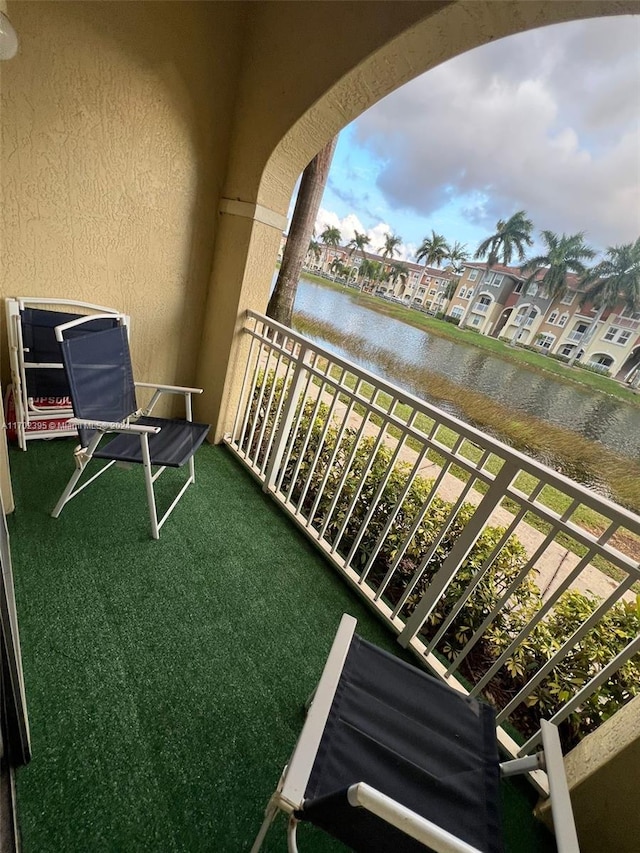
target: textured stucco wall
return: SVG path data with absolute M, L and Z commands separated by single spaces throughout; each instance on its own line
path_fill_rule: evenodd
M 225 175 L 244 14 L 243 4 L 183 2 L 8 2 L 8 11 L 21 39 L 20 56 L 4 65 L 2 80 L 2 266 L 1 295 L 55 296 L 81 299 L 120 308 L 132 315 L 132 348 L 137 378 L 193 383 L 205 298 L 210 279 L 218 199 Z

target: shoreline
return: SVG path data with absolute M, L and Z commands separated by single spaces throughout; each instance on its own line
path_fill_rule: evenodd
M 608 397 L 615 398 L 640 409 L 640 393 L 627 388 L 614 380 L 579 368 L 568 368 L 561 362 L 522 348 L 513 348 L 494 338 L 489 338 L 427 315 L 421 312 L 361 291 L 304 271 L 301 277 L 313 283 L 348 294 L 354 302 L 434 335 L 465 345 L 486 351 L 505 362 L 514 363 L 539 375 L 550 374 L 557 380 Z

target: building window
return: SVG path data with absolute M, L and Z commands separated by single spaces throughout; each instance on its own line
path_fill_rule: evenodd
M 555 336 L 548 334 L 542 334 L 537 337 L 536 346 L 542 349 L 549 350 L 553 344 L 555 340 Z
M 566 292 L 563 296 L 560 302 L 565 305 L 569 305 L 573 304 L 575 297 L 575 292 Z
M 553 311 L 550 315 L 548 319 L 548 323 L 553 324 L 555 324 L 557 320 L 558 316 L 558 315 L 557 311 Z
M 431 288 L 429 291 L 429 295 L 434 296 L 436 292 L 436 288 Z
M 606 354 L 596 354 L 590 359 L 589 363 L 590 365 L 606 367 L 607 368 L 612 366 L 613 362 L 613 357 Z
M 514 289 L 514 293 L 521 293 L 522 291 L 523 286 L 523 282 L 517 282 Z
M 463 316 L 464 310 L 461 306 L 455 306 L 451 311 L 451 316 L 455 318 L 460 318 Z
M 499 274 L 494 277 L 493 282 L 493 286 L 497 287 L 501 285 L 503 281 L 504 277 L 502 274 Z
M 619 335 L 616 341 L 617 344 L 623 346 L 627 344 L 632 335 L 632 332 L 627 330 L 623 330 Z
M 525 327 L 530 327 L 537 316 L 537 312 L 533 313 L 532 313 L 528 316 L 527 317 L 525 321 Z
M 467 291 L 465 299 L 469 299 L 473 296 L 474 290 L 474 288 L 469 288 Z
M 640 312 L 633 312 L 629 305 L 625 305 L 621 312 L 619 313 L 619 317 L 624 317 L 636 321 L 640 320 Z
M 562 355 L 566 357 L 570 357 L 574 351 L 575 347 L 570 345 L 566 345 L 561 348 L 560 353 Z
M 478 275 L 478 270 L 476 269 L 470 269 L 468 277 L 469 281 L 474 281 L 477 279 Z
M 459 294 L 458 293 L 459 298 L 465 298 L 466 291 L 464 287 L 462 289 L 461 287 Z
M 491 285 L 493 282 L 495 277 L 495 273 L 491 272 L 487 273 L 486 272 L 483 283 L 487 285 Z
M 418 296 L 423 296 L 425 292 L 425 288 L 423 287 L 419 287 L 417 292 L 418 294 Z
M 476 327 L 480 325 L 482 321 L 482 317 L 475 315 L 471 318 L 471 325 Z
M 610 326 L 607 331 L 603 337 L 604 341 L 613 341 L 620 330 L 619 328 L 614 326 Z
M 532 282 L 528 284 L 527 289 L 527 295 L 534 297 L 538 294 L 538 288 L 539 290 L 537 283 L 533 282 Z
M 569 315 L 565 313 L 561 315 L 558 321 L 558 325 L 561 327 L 565 326 L 568 320 Z

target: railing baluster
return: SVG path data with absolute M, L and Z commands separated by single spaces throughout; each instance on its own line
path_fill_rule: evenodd
M 561 647 L 536 673 L 521 689 L 511 701 L 501 710 L 497 716 L 498 723 L 502 723 L 527 696 L 569 653 L 582 638 L 595 626 L 622 594 L 630 588 L 633 582 L 631 578 L 627 580 L 620 584 L 619 588 L 596 609 Z
M 633 640 L 607 664 L 586 684 L 554 714 L 549 718 L 549 722 L 558 725 L 565 719 L 587 699 L 604 683 L 621 668 L 621 666 L 629 660 L 636 654 L 640 653 L 640 636 Z M 529 754 L 541 741 L 541 734 L 540 730 L 520 748 L 518 756 Z
M 473 593 L 492 566 L 503 548 L 511 537 L 522 519 L 528 511 L 528 506 L 522 506 L 520 510 L 484 562 L 447 616 L 442 623 L 434 637 L 427 646 L 427 654 L 435 649 L 449 628 L 453 623 Z M 536 488 L 538 492 L 544 487 L 541 482 Z
M 473 477 L 469 477 L 461 493 L 450 510 L 447 518 L 438 531 L 433 541 L 423 556 L 419 565 L 395 607 L 393 612 L 395 617 L 402 610 L 424 573 L 429 563 L 449 531 L 475 483 Z M 482 460 L 483 463 L 489 454 L 485 454 Z
M 455 575 L 464 560 L 473 547 L 491 515 L 502 499 L 505 490 L 518 473 L 518 468 L 511 462 L 506 460 L 489 489 L 480 502 L 473 515 L 456 541 L 451 551 L 434 577 L 422 598 L 407 621 L 404 629 L 398 639 L 401 645 L 408 646 L 411 640 L 420 630 Z
M 279 426 L 275 425 L 275 432 L 272 455 L 267 465 L 265 474 L 264 491 L 270 490 L 273 486 L 276 477 L 279 471 L 284 451 L 284 445 L 292 427 L 297 404 L 305 379 L 305 358 L 308 350 L 302 345 L 297 357 L 296 367 L 285 406 L 282 420 Z M 287 393 L 285 388 L 282 393 Z

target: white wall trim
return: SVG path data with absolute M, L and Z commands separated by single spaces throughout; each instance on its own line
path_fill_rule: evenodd
M 281 232 L 285 231 L 287 224 L 287 217 L 262 205 L 245 202 L 235 199 L 222 198 L 219 207 L 220 213 L 233 215 L 251 219 L 276 229 Z

